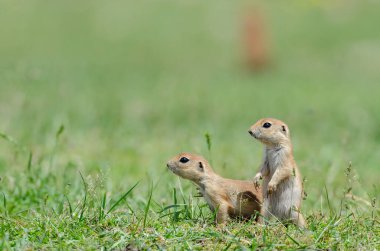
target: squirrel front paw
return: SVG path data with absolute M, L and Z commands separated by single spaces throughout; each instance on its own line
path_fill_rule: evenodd
M 274 193 L 277 189 L 277 185 L 270 182 L 268 185 L 267 193 L 270 194 Z
M 256 188 L 259 187 L 260 187 L 259 181 L 263 178 L 262 177 L 261 173 L 259 173 L 257 174 L 256 175 L 253 179 L 253 182 Z

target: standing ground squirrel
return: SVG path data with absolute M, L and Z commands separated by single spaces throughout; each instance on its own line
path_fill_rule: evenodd
M 283 221 L 289 221 L 301 227 L 306 227 L 306 223 L 303 216 L 300 212 L 303 190 L 301 175 L 294 159 L 289 129 L 285 123 L 279 120 L 270 118 L 267 118 L 258 120 L 249 130 L 250 134 L 265 145 L 263 162 L 259 171 L 256 175 L 254 179 L 255 184 L 258 185 L 258 181 L 264 177 L 262 189 L 264 200 L 262 211 L 264 218 L 268 219 L 274 216 Z
M 203 157 L 188 153 L 181 153 L 168 161 L 167 166 L 173 173 L 181 177 L 192 181 L 198 186 L 201 193 L 208 204 L 210 209 L 214 212 L 216 211 L 216 219 L 217 223 L 224 223 L 230 218 L 236 218 L 241 217 L 247 219 L 259 213 L 261 208 L 262 194 L 260 189 L 254 186 L 251 181 L 246 181 L 227 179 L 224 178 L 215 173 L 208 162 Z
M 254 10 L 250 9 L 245 16 L 244 24 L 243 41 L 245 52 L 246 63 L 250 70 L 255 71 L 259 71 L 268 68 L 270 61 L 269 49 L 270 45 L 268 39 L 268 35 L 265 28 L 265 21 L 263 17 L 263 13 L 256 9 Z

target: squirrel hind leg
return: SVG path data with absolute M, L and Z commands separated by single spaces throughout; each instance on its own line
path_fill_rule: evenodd
M 292 223 L 293 223 L 299 227 L 305 229 L 303 228 L 307 228 L 307 225 L 305 220 L 302 214 L 297 212 L 293 212 L 292 215 L 291 219 Z

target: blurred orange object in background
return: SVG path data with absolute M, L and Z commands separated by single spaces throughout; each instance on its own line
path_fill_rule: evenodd
M 270 62 L 269 41 L 268 35 L 266 31 L 265 22 L 262 12 L 256 9 L 245 13 L 243 23 L 243 28 L 242 37 L 244 58 L 246 64 L 250 70 L 255 71 L 260 71 L 268 68 Z

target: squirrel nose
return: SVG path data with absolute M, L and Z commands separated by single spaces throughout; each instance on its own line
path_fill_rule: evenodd
M 168 162 L 166 166 L 169 168 L 169 164 Z
M 252 136 L 253 136 L 253 132 L 250 130 L 247 132 Z

